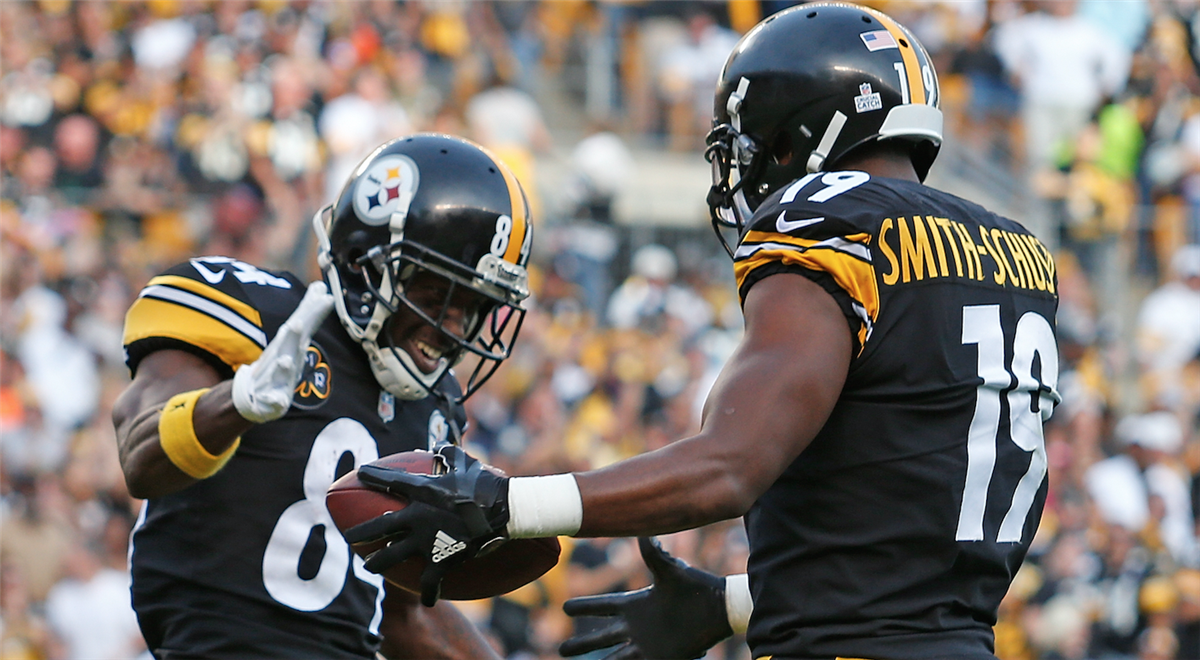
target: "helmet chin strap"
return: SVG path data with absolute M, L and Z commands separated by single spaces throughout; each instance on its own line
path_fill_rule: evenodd
M 811 153 L 806 163 L 806 168 L 809 173 L 813 173 L 821 171 L 829 154 L 832 150 L 846 123 L 848 117 L 840 111 L 835 112 L 817 146 Z
M 448 370 L 449 364 L 445 357 L 441 359 L 437 368 L 433 373 L 426 375 L 421 373 L 407 352 L 393 347 L 381 348 L 373 338 L 360 342 L 368 356 L 372 371 L 380 386 L 401 400 L 413 401 L 426 398 L 434 389 L 437 383 Z
M 333 262 L 331 242 L 325 227 L 322 217 L 327 210 L 331 211 L 330 206 L 316 211 L 312 221 L 315 235 L 317 239 L 317 254 L 318 264 L 326 279 L 330 289 L 334 294 L 334 302 L 335 308 L 344 329 L 354 340 L 362 342 L 364 330 L 352 321 L 347 307 L 343 288 L 337 266 Z
M 371 369 L 381 387 L 401 400 L 419 400 L 428 396 L 449 367 L 449 360 L 442 358 L 433 373 L 426 375 L 421 372 L 406 350 L 391 345 L 382 348 L 377 341 L 388 319 L 394 314 L 385 305 L 377 303 L 360 342 L 369 359 Z M 401 287 L 392 281 L 393 270 L 389 268 L 383 268 L 379 291 L 381 297 L 388 300 L 396 299 L 395 290 Z

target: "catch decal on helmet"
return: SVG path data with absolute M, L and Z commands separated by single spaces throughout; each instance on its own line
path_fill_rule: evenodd
M 707 138 L 706 157 L 712 165 L 713 183 L 708 196 L 713 225 L 724 245 L 720 227 L 734 227 L 741 231 L 759 204 L 771 193 L 806 174 L 837 168 L 838 161 L 856 148 L 881 140 L 896 140 L 909 144 L 912 163 L 922 181 L 935 158 L 943 137 L 937 76 L 929 56 L 910 31 L 889 17 L 871 9 L 840 3 L 814 3 L 793 7 L 766 18 L 743 36 L 726 62 L 715 95 L 713 128 Z
M 451 367 L 469 353 L 478 357 L 464 387 L 464 399 L 476 390 L 507 357 L 525 316 L 522 302 L 529 296 L 527 267 L 532 239 L 532 228 L 523 191 L 507 167 L 481 147 L 463 139 L 439 134 L 420 134 L 394 140 L 379 147 L 357 167 L 334 204 L 319 211 L 314 220 L 321 268 L 335 296 L 335 308 L 346 331 L 364 347 L 377 380 L 386 391 L 406 401 L 426 397 Z M 438 362 L 431 373 L 422 372 L 407 351 L 395 345 L 387 324 L 401 307 L 447 336 L 453 347 L 435 356 Z M 417 304 L 408 296 L 410 286 L 418 276 L 443 282 L 445 292 L 440 304 Z M 446 319 L 452 301 L 470 299 L 460 333 Z

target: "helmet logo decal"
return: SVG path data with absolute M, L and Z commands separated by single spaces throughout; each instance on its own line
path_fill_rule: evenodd
M 407 213 L 407 207 L 416 191 L 418 183 L 418 171 L 414 162 L 408 157 L 401 155 L 392 155 L 378 159 L 359 177 L 353 197 L 354 210 L 359 219 L 365 224 L 376 226 L 388 224 L 394 212 Z
M 884 107 L 879 93 L 873 93 L 870 83 L 862 83 L 859 87 L 860 96 L 854 97 L 856 112 L 860 114 L 866 112 L 880 110 Z
M 877 30 L 868 32 L 861 33 L 860 37 L 869 51 L 874 52 L 880 50 L 899 47 L 895 39 L 888 30 Z

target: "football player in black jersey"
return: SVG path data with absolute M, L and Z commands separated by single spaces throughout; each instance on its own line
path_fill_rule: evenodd
M 157 658 L 374 658 L 378 650 L 393 658 L 494 658 L 485 638 L 449 603 L 429 609 L 368 571 L 337 530 L 324 504 L 326 489 L 337 477 L 380 456 L 456 441 L 466 420 L 459 405 L 505 359 L 522 321 L 532 228 L 523 191 L 509 169 L 470 141 L 424 133 L 383 144 L 360 164 L 335 203 L 313 217 L 323 279 L 307 286 L 291 273 L 267 271 L 227 257 L 200 257 L 174 267 L 149 281 L 127 314 L 124 342 L 133 379 L 114 407 L 122 468 L 131 494 L 147 500 L 132 537 L 133 604 L 148 646 Z M 464 389 L 449 369 L 467 353 L 475 354 Z
M 743 515 L 750 545 L 747 575 L 718 578 L 673 561 L 647 541 L 641 546 L 657 582 L 648 590 L 572 600 L 568 613 L 612 616 L 611 627 L 566 641 L 560 650 L 569 655 L 615 646 L 611 658 L 691 658 L 735 631 L 745 631 L 755 659 L 992 659 L 998 607 L 1037 530 L 1047 486 L 1043 425 L 1057 403 L 1056 270 L 1048 249 L 1018 223 L 922 183 L 940 148 L 942 128 L 937 77 L 927 53 L 910 32 L 882 13 L 848 4 L 816 2 L 770 16 L 745 35 L 727 61 L 716 93 L 714 128 L 707 141 L 715 180 L 708 199 L 716 226 L 736 229 L 739 241 L 730 250 L 745 318 L 745 334 L 708 397 L 699 434 L 595 471 L 468 484 L 461 477 L 475 460 L 456 447 L 443 450 L 456 469 L 436 478 L 375 469 L 364 477 L 374 485 L 436 505 L 388 514 L 346 531 L 351 540 L 389 538 L 393 542 L 365 562 L 370 571 L 431 549 L 410 541 L 426 529 L 467 530 L 464 512 L 476 507 L 492 525 L 470 547 L 480 547 L 492 538 L 564 534 L 601 537 L 662 534 Z

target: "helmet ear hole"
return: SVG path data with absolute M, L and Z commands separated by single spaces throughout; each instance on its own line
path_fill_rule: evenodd
M 773 163 L 780 165 L 788 165 L 792 161 L 793 155 L 793 143 L 790 134 L 786 131 L 781 131 L 776 137 L 770 147 L 770 153 Z

